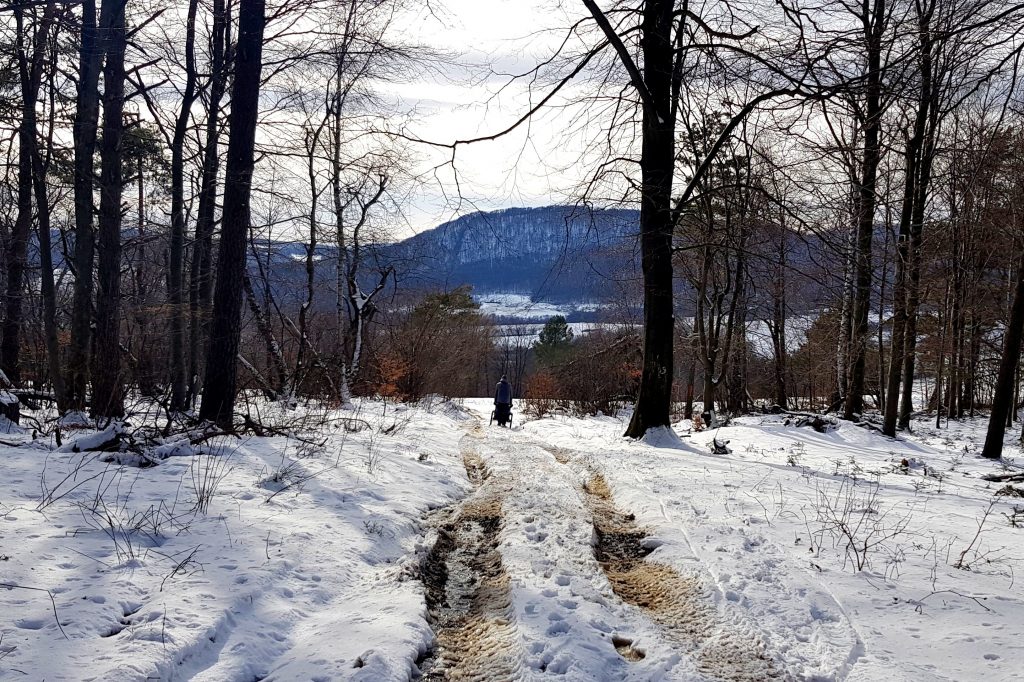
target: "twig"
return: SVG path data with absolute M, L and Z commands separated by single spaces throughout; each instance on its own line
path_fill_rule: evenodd
M 993 612 L 995 611 L 980 601 L 987 598 L 983 597 L 979 598 L 971 595 L 967 595 L 951 589 L 934 591 L 922 598 L 911 603 L 915 603 L 915 610 L 919 613 L 921 613 L 923 609 L 923 602 L 927 599 L 937 594 L 941 594 L 946 593 L 955 595 L 967 599 L 971 600 L 989 612 Z
M 0 583 L 0 587 L 11 589 L 20 589 L 44 592 L 49 596 L 51 602 L 56 623 L 65 639 L 70 640 L 63 628 L 59 620 L 56 604 L 53 595 L 48 589 L 42 588 L 25 586 L 11 583 Z
M 961 553 L 958 559 L 953 566 L 958 569 L 970 570 L 970 565 L 965 563 L 966 556 L 975 546 L 978 542 L 988 518 L 997 502 L 997 498 L 993 497 L 978 523 L 977 532 L 968 545 Z M 977 559 L 977 551 L 975 551 L 975 556 Z

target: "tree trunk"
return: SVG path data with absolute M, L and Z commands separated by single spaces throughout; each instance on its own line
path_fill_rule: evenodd
M 891 208 L 886 200 L 884 230 L 885 235 L 882 252 L 882 264 L 880 276 L 878 306 L 879 304 L 879 323 L 876 330 L 877 362 L 877 375 L 879 399 L 879 409 L 884 415 L 886 408 L 886 402 L 887 394 L 884 331 L 885 326 L 886 288 L 888 281 L 889 257 L 889 246 L 892 223 Z M 887 181 L 886 188 L 886 196 L 889 196 L 890 189 Z
M 855 291 L 852 326 L 850 380 L 844 408 L 844 418 L 851 420 L 863 412 L 863 395 L 865 387 L 865 362 L 872 280 L 871 257 L 876 199 L 877 171 L 880 157 L 881 103 L 881 73 L 882 37 L 886 24 L 885 0 L 874 0 L 871 15 L 864 17 L 868 58 L 864 129 L 864 155 L 858 201 L 858 224 L 856 244 Z
M 961 271 L 959 265 L 955 264 L 955 271 L 953 277 L 953 292 L 951 322 L 951 343 L 950 370 L 947 394 L 947 419 L 956 419 L 959 415 L 959 403 L 960 389 L 964 358 L 963 349 L 964 336 L 962 307 L 963 299 L 963 291 Z M 960 250 L 959 244 L 956 250 Z
M 689 420 L 693 418 L 694 387 L 696 368 L 696 359 L 691 359 L 687 376 L 686 390 L 685 399 L 684 418 Z
M 243 272 L 243 288 L 245 297 L 260 335 L 264 341 L 268 361 L 274 380 L 270 385 L 277 398 L 284 396 L 287 384 L 287 370 L 282 350 L 274 334 L 265 309 L 261 308 L 248 274 Z
M 900 406 L 898 425 L 900 429 L 909 429 L 913 408 L 913 392 L 915 376 L 918 319 L 921 293 L 921 274 L 923 254 L 923 228 L 929 188 L 932 176 L 933 161 L 936 153 L 936 137 L 938 124 L 937 95 L 933 85 L 929 110 L 929 122 L 923 146 L 911 224 L 910 247 L 910 266 L 907 301 L 907 321 L 904 343 L 903 389 Z M 932 74 L 929 66 L 928 73 Z
M 941 423 L 942 413 L 941 406 L 942 398 L 941 398 L 945 357 L 945 346 L 947 337 L 949 296 L 950 288 L 947 282 L 943 306 L 939 312 L 940 337 L 939 342 L 939 354 L 937 364 L 936 373 L 935 388 L 931 399 L 928 403 L 934 402 L 936 414 L 936 420 L 935 424 L 936 428 L 941 428 Z
M 310 209 L 308 214 L 309 238 L 305 246 L 306 254 L 305 262 L 306 286 L 306 296 L 300 307 L 298 317 L 298 344 L 292 388 L 293 393 L 298 391 L 305 374 L 306 350 L 309 344 L 308 333 L 308 317 L 312 310 L 315 298 L 315 275 L 316 251 L 318 240 L 318 220 L 317 216 L 319 193 L 316 180 L 315 156 L 322 127 L 315 130 L 306 130 L 307 164 L 307 173 L 310 186 Z
M 262 64 L 262 49 L 265 21 L 264 0 L 241 0 L 239 14 L 239 35 L 237 43 L 231 107 L 222 225 L 209 348 L 207 356 L 203 396 L 200 411 L 200 418 L 212 421 L 227 429 L 232 427 L 237 377 L 237 357 L 240 343 L 242 290 L 246 266 L 246 239 L 250 226 L 250 199 Z
M 747 408 L 747 387 L 746 383 L 747 355 L 745 308 L 740 314 L 740 318 L 735 331 L 736 336 L 734 341 L 728 366 L 728 374 L 727 409 L 730 414 L 737 415 L 744 413 Z
M 185 314 L 183 290 L 184 278 L 185 218 L 184 195 L 184 144 L 191 115 L 191 108 L 196 98 L 195 29 L 198 0 L 189 0 L 185 30 L 185 83 L 180 109 L 176 118 L 171 144 L 171 225 L 168 264 L 168 301 L 170 312 L 170 376 L 171 388 L 170 411 L 175 412 L 185 409 L 187 384 L 185 354 Z
M 106 0 L 114 4 L 108 31 L 103 74 L 103 132 L 100 147 L 100 206 L 98 222 L 98 264 L 95 341 L 96 352 L 93 359 L 93 391 L 91 410 L 93 417 L 123 417 L 123 383 L 121 374 L 120 319 L 120 301 L 121 237 L 122 217 L 121 204 L 123 189 L 122 166 L 122 146 L 125 72 L 124 62 L 127 39 L 125 20 L 125 0 Z
M 190 278 L 189 303 L 190 317 L 189 340 L 189 387 L 187 403 L 194 404 L 200 389 L 200 349 L 208 328 L 211 299 L 213 239 L 219 166 L 220 104 L 226 87 L 225 50 L 229 20 L 224 0 L 214 0 L 211 45 L 211 81 L 206 123 L 203 161 Z
M 849 379 L 849 363 L 851 355 L 852 322 L 853 314 L 853 280 L 856 257 L 856 251 L 853 241 L 855 229 L 851 226 L 846 239 L 847 252 L 844 257 L 844 267 L 838 337 L 836 347 L 836 384 L 831 403 L 838 406 L 847 394 Z
M 705 421 L 705 426 L 710 427 L 715 409 L 715 382 L 713 377 L 713 373 L 708 371 L 705 366 L 703 378 L 702 397 L 702 416 Z
M 58 331 L 56 317 L 56 290 L 52 257 L 50 206 L 46 178 L 49 161 L 52 156 L 56 109 L 53 105 L 55 71 L 51 70 L 49 82 L 51 101 L 47 134 L 47 154 L 45 163 L 37 144 L 33 144 L 33 174 L 37 211 L 40 260 L 40 281 L 43 309 L 44 334 L 47 353 L 48 371 L 59 413 L 67 409 L 66 396 L 59 354 Z M 37 58 L 41 77 L 43 56 L 51 25 L 56 13 L 55 3 L 50 1 L 44 11 L 42 34 L 37 40 Z
M 997 459 L 1001 457 L 1003 441 L 1007 420 L 1013 406 L 1016 380 L 1016 371 L 1021 351 L 1022 332 L 1024 334 L 1024 256 L 1017 262 L 1017 280 L 1008 323 L 1005 332 L 1003 349 L 997 379 L 988 429 L 982 454 L 986 458 Z
M 94 156 L 96 145 L 99 108 L 99 95 L 98 88 L 101 58 L 105 42 L 97 25 L 96 0 L 83 0 L 80 39 L 79 68 L 74 131 L 74 202 L 75 230 L 73 267 L 75 276 L 67 375 L 68 407 L 72 410 L 84 410 L 87 398 L 87 386 L 90 374 L 89 361 L 92 329 L 94 244 L 93 223 Z M 105 29 L 109 26 L 109 18 L 114 2 L 104 3 L 99 21 Z
M 640 234 L 644 285 L 644 331 L 643 366 L 638 397 L 626 436 L 640 439 L 649 429 L 670 425 L 671 389 L 673 378 L 674 321 L 672 243 L 673 229 L 671 204 L 675 155 L 675 130 L 672 102 L 672 75 L 674 59 L 672 36 L 674 2 L 670 0 L 649 0 L 644 4 L 642 23 L 643 79 L 651 99 L 644 108 L 642 125 Z
M 33 216 L 33 162 L 37 149 L 37 126 L 36 107 L 39 94 L 46 44 L 54 10 L 51 2 L 46 7 L 43 18 L 30 31 L 25 25 L 25 8 L 15 4 L 16 42 L 17 64 L 21 96 L 21 117 L 18 132 L 17 212 L 6 255 L 7 274 L 3 323 L 0 327 L 0 368 L 14 385 L 20 384 L 21 331 L 23 324 L 23 301 L 28 248 Z
M 916 364 L 917 326 L 920 300 L 921 256 L 921 228 L 916 222 L 912 224 L 910 251 L 910 267 L 907 297 L 907 316 L 904 337 L 902 385 L 897 427 L 902 430 L 909 429 L 913 408 L 913 394 Z
M 773 314 L 772 337 L 774 348 L 774 403 L 783 409 L 788 409 L 788 396 L 786 376 L 787 371 L 786 324 L 785 317 L 785 300 L 778 296 L 773 302 Z
M 909 308 L 908 301 L 908 271 L 911 267 L 911 243 L 916 203 L 924 179 L 920 173 L 922 149 L 929 113 L 931 82 L 930 53 L 930 42 L 927 37 L 927 24 L 922 21 L 922 59 L 921 88 L 913 131 L 908 141 L 905 156 L 905 174 L 897 250 L 896 281 L 894 287 L 894 308 L 890 363 L 887 380 L 887 392 L 890 398 L 885 407 L 883 433 L 894 437 L 897 425 L 900 382 L 904 372 L 908 345 L 907 340 Z M 916 334 L 916 319 L 911 331 Z

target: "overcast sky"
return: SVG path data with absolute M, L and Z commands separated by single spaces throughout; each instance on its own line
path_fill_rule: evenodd
M 415 39 L 456 55 L 458 61 L 471 67 L 470 72 L 454 65 L 447 70 L 450 78 L 419 78 L 386 86 L 405 106 L 417 108 L 409 131 L 424 139 L 445 142 L 491 134 L 507 126 L 528 110 L 531 94 L 526 86 L 513 86 L 495 98 L 494 93 L 508 79 L 496 74 L 482 82 L 488 65 L 501 74 L 527 70 L 553 52 L 573 17 L 583 16 L 583 3 L 546 0 L 445 0 L 434 18 L 423 15 L 410 19 L 408 30 Z M 576 163 L 583 145 L 579 136 L 566 136 L 570 112 L 553 108 L 516 132 L 499 140 L 460 147 L 456 155 L 457 179 L 449 165 L 430 171 L 449 157 L 451 152 L 416 145 L 416 168 L 429 179 L 414 191 L 407 213 L 413 231 L 421 231 L 463 213 L 515 206 L 535 206 L 570 201 L 582 178 Z M 532 94 L 534 101 L 545 88 L 537 87 Z

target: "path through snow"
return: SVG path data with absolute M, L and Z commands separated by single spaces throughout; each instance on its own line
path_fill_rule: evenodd
M 425 570 L 432 621 L 437 637 L 437 651 L 425 666 L 428 680 L 506 680 L 558 678 L 574 680 L 737 680 L 806 679 L 780 661 L 740 606 L 720 597 L 712 577 L 699 562 L 676 566 L 647 558 L 660 543 L 637 523 L 631 511 L 619 507 L 597 462 L 582 452 L 554 447 L 521 431 L 473 428 L 463 440 L 463 457 L 478 489 L 464 502 L 436 519 L 438 541 Z M 835 656 L 815 639 L 821 656 Z M 857 639 L 850 629 L 848 639 L 852 647 Z
M 451 403 L 399 406 L 370 401 L 340 412 L 286 411 L 281 420 L 312 419 L 320 447 L 285 437 L 219 439 L 203 455 L 174 456 L 149 469 L 123 466 L 99 453 L 65 454 L 23 432 L 0 449 L 0 583 L 29 587 L 0 588 L 0 679 L 93 680 L 357 681 L 458 680 L 797 680 L 815 682 L 1017 680 L 1024 665 L 1024 602 L 1013 578 L 1020 573 L 1021 490 L 983 477 L 1021 466 L 1008 459 L 1000 465 L 976 457 L 984 420 L 891 440 L 849 424 L 822 435 L 772 416 L 744 417 L 722 432 L 686 433 L 657 445 L 622 439 L 622 419 L 557 417 L 523 423 L 514 430 L 484 427 L 491 406 L 470 399 L 467 410 Z M 834 524 L 841 515 L 860 524 L 860 541 L 873 543 L 862 569 Z M 732 441 L 733 453 L 711 456 L 706 443 L 715 436 Z M 202 483 L 216 482 L 207 507 L 198 507 Z M 1020 451 L 1011 433 L 1008 452 Z

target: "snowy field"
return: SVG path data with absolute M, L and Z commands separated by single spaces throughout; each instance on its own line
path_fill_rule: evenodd
M 156 466 L 139 468 L 137 459 L 73 451 L 74 435 L 66 434 L 61 453 L 29 432 L 0 433 L 0 609 L 0 680 L 409 680 L 421 675 L 425 680 L 1017 680 L 1024 670 L 1024 602 L 1015 576 L 1024 564 L 1024 505 L 1024 484 L 985 481 L 982 476 L 1020 471 L 1019 463 L 981 461 L 982 420 L 937 431 L 921 422 L 912 436 L 896 442 L 847 423 L 825 433 L 787 423 L 782 416 L 744 418 L 716 432 L 663 434 L 643 444 L 623 440 L 621 419 L 554 417 L 517 424 L 512 431 L 489 427 L 486 400 L 405 408 L 368 401 L 351 410 L 275 414 L 291 435 L 215 439 L 200 456 L 169 442 Z M 729 439 L 730 454 L 711 454 L 708 442 Z M 83 431 L 80 446 L 99 440 Z
M 530 295 L 510 293 L 486 293 L 473 296 L 480 305 L 481 313 L 492 315 L 499 318 L 513 318 L 525 320 L 535 320 L 542 324 L 555 315 L 569 316 L 579 312 L 591 313 L 608 307 L 604 304 L 593 302 L 578 302 L 561 304 L 543 301 L 533 301 Z
M 413 577 L 423 548 L 423 513 L 463 496 L 469 488 L 457 445 L 463 414 L 445 403 L 430 412 L 369 403 L 359 410 L 310 417 L 301 437 L 223 438 L 213 444 L 215 455 L 172 457 L 149 469 L 103 462 L 104 453 L 75 454 L 50 452 L 41 443 L 3 448 L 0 454 L 0 582 L 47 590 L 52 594 L 26 589 L 0 590 L 0 680 L 256 680 L 408 679 L 413 662 L 433 639 L 424 617 L 422 587 Z M 6 445 L 19 440 L 18 435 L 0 436 Z

